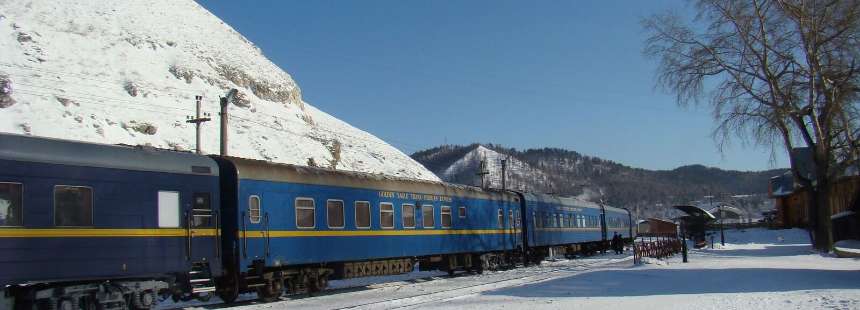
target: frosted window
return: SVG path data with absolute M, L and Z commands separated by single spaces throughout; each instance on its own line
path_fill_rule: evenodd
M 22 226 L 23 222 L 22 217 L 23 185 L 18 183 L 0 183 L 0 226 Z
M 442 206 L 441 209 L 441 226 L 444 228 L 450 228 L 451 226 L 452 218 L 451 211 L 451 207 L 447 206 Z
M 298 198 L 295 203 L 296 223 L 298 228 L 315 228 L 315 209 L 314 200 L 305 198 Z
M 165 228 L 173 228 L 180 227 L 180 212 L 179 193 L 170 191 L 158 191 L 158 227 Z
M 329 228 L 344 228 L 344 205 L 343 201 L 337 200 L 328 200 L 326 205 L 327 213 L 327 223 Z
M 402 217 L 402 221 L 403 227 L 408 228 L 414 228 L 416 222 L 415 205 L 404 204 L 401 209 Z
M 423 227 L 426 228 L 435 228 L 434 207 L 431 205 L 425 205 L 423 206 L 422 207 L 422 213 Z
M 394 208 L 392 204 L 388 203 L 380 203 L 380 226 L 383 228 L 394 228 Z
M 260 223 L 262 218 L 261 205 L 261 200 L 259 196 L 254 195 L 249 197 L 249 218 L 250 222 L 256 224 Z
M 355 219 L 357 228 L 370 228 L 371 224 L 370 215 L 371 211 L 370 210 L 370 204 L 367 202 L 355 202 Z

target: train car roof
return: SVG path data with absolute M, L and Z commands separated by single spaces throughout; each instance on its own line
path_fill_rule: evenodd
M 476 187 L 458 184 L 412 179 L 385 175 L 356 172 L 286 164 L 234 157 L 222 157 L 235 165 L 240 179 L 262 180 L 269 181 L 332 186 L 407 193 L 416 193 L 489 199 L 505 199 L 512 200 L 517 199 L 516 195 L 496 190 L 486 190 Z
M 613 211 L 621 213 L 629 213 L 629 210 L 621 208 L 609 206 L 604 206 L 606 211 Z
M 598 209 L 600 208 L 600 204 L 573 197 L 561 196 L 550 194 L 524 193 L 523 194 L 526 200 L 532 200 L 547 203 L 557 204 L 564 207 L 585 208 L 591 208 Z M 623 213 L 627 213 L 629 212 L 625 209 L 604 205 L 605 210 Z
M 219 172 L 217 164 L 210 158 L 190 153 L 181 152 L 144 147 L 101 144 L 4 133 L 0 133 L 0 159 L 9 160 L 81 166 L 155 172 L 160 172 L 217 176 Z
M 527 193 L 523 193 L 526 200 L 530 200 L 547 203 L 557 204 L 566 207 L 586 208 L 590 208 L 599 209 L 600 205 L 596 203 L 572 197 L 561 196 L 549 194 Z

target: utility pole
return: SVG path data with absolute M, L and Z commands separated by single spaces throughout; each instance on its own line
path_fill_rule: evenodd
M 724 226 L 724 213 L 722 209 L 722 205 L 721 203 L 718 207 L 718 208 L 720 215 L 720 225 L 721 241 L 721 245 L 724 246 L 725 246 Z
M 228 106 L 229 102 L 227 97 L 221 97 L 220 100 L 221 111 L 220 112 L 220 156 L 227 156 L 228 154 Z
M 485 188 L 485 176 L 490 173 L 486 169 L 486 164 L 485 160 L 481 159 L 479 167 L 479 171 L 475 174 L 478 175 L 481 179 L 481 189 Z
M 501 159 L 501 186 L 503 191 L 506 190 L 506 177 L 507 159 Z
M 195 96 L 196 102 L 196 117 L 188 116 L 186 122 L 195 124 L 196 128 L 196 154 L 202 154 L 201 135 L 201 127 L 202 123 L 212 120 L 211 119 L 208 112 L 201 115 L 202 105 L 202 96 Z

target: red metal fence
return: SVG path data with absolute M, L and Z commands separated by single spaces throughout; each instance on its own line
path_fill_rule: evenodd
M 633 246 L 634 250 L 634 264 L 641 264 L 643 257 L 648 257 L 660 259 L 669 257 L 679 253 L 683 250 L 681 240 L 673 236 L 674 237 L 665 237 L 643 238 L 634 242 Z

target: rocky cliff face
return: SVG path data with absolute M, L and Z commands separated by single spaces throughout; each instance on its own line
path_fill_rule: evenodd
M 203 108 L 214 120 L 203 125 L 203 151 L 214 154 L 219 148 L 217 114 L 220 108 L 217 100 L 234 89 L 229 108 L 231 119 L 230 155 L 281 162 L 433 180 L 439 180 L 421 165 L 381 140 L 317 109 L 302 100 L 301 90 L 291 76 L 266 58 L 259 48 L 192 0 L 98 1 L 92 0 L 46 1 L 0 0 L 0 131 L 105 143 L 141 144 L 180 150 L 194 150 L 194 125 L 186 123 L 186 117 L 195 113 L 195 96 L 203 96 Z

